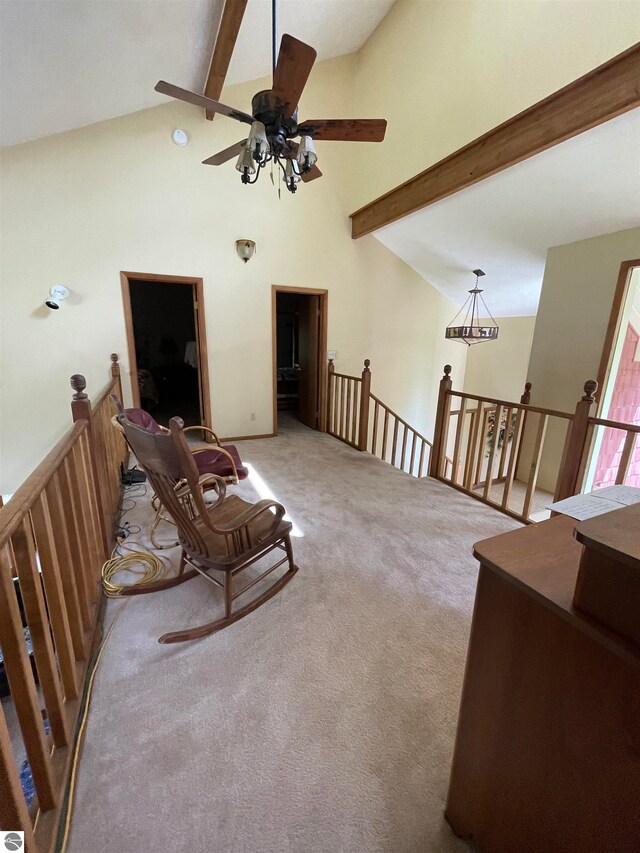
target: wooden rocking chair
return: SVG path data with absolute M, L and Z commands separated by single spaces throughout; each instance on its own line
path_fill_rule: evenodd
M 208 479 L 207 475 L 213 474 L 224 479 L 227 484 L 235 484 L 248 477 L 248 469 L 243 465 L 238 451 L 234 444 L 223 446 L 215 432 L 204 425 L 183 427 L 183 432 L 199 431 L 204 433 L 213 446 L 202 448 L 190 448 L 202 481 Z M 169 434 L 169 430 L 157 423 L 149 413 L 140 408 L 124 408 L 122 401 L 113 393 L 111 399 L 116 409 L 112 422 L 118 431 L 125 434 L 117 419 L 118 414 L 125 413 L 130 422 L 151 432 Z M 174 541 L 167 544 L 160 544 L 155 537 L 161 522 L 173 523 L 155 493 L 151 501 L 155 514 L 149 534 L 153 547 L 157 550 L 166 550 L 175 547 L 178 543 Z M 180 484 L 176 484 L 176 488 L 180 489 Z
M 184 435 L 182 419 L 171 418 L 169 432 L 151 432 L 131 422 L 123 412 L 117 419 L 140 464 L 145 471 L 159 499 L 177 526 L 180 544 L 183 550 L 178 576 L 144 588 L 150 592 L 168 588 L 191 578 L 197 573 L 224 590 L 225 616 L 200 626 L 164 634 L 158 641 L 162 643 L 171 643 L 200 638 L 215 633 L 247 615 L 281 590 L 297 572 L 290 541 L 291 524 L 284 520 L 285 509 L 280 503 L 265 499 L 252 504 L 235 495 L 226 496 L 226 484 L 222 478 L 211 474 L 206 485 L 216 493 L 216 500 L 208 506 L 204 499 L 202 479 Z M 286 556 L 238 589 L 235 580 L 241 573 L 275 549 L 283 550 Z M 259 595 L 235 610 L 233 602 L 286 562 L 288 570 Z M 213 576 L 212 572 L 221 573 L 222 579 Z M 185 484 L 176 490 L 177 483 Z

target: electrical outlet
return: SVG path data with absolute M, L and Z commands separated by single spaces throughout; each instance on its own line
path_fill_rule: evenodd
M 256 420 L 256 416 L 255 412 L 251 412 L 253 413 L 250 413 L 250 421 L 254 421 Z
M 331 350 L 327 352 L 327 358 L 329 359 L 336 360 L 338 357 L 338 351 L 334 350 Z

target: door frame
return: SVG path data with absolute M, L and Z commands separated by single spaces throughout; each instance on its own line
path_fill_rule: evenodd
M 277 293 L 283 293 L 318 296 L 320 311 L 319 358 L 318 376 L 319 390 L 318 432 L 326 432 L 327 385 L 328 379 L 327 344 L 328 314 L 328 289 L 321 289 L 290 286 L 272 285 L 272 375 L 273 397 L 273 436 L 277 435 Z
M 137 366 L 130 291 L 130 281 L 133 280 L 195 286 L 195 321 L 196 325 L 199 378 L 200 382 L 202 424 L 212 430 L 212 422 L 205 319 L 204 310 L 203 278 L 198 277 L 174 276 L 170 275 L 121 271 L 120 276 L 123 301 L 125 326 L 129 359 L 129 370 L 132 398 L 135 407 L 140 407 L 139 386 L 137 380 Z
M 640 266 L 640 258 L 636 258 L 621 263 L 605 338 L 597 377 L 598 385 L 598 398 L 597 411 L 600 416 L 604 399 L 605 388 L 608 383 L 616 344 L 620 330 L 620 324 L 633 270 Z

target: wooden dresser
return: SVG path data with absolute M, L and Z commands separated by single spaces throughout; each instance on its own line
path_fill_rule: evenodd
M 640 850 L 640 647 L 572 605 L 583 547 L 574 537 L 575 520 L 561 516 L 480 542 L 473 551 L 481 563 L 447 804 L 445 814 L 455 833 L 471 840 L 485 853 L 636 853 Z M 604 516 L 578 525 L 585 550 L 597 547 L 606 529 L 609 540 L 606 549 L 610 557 L 612 528 Z M 629 536 L 629 524 L 619 525 L 619 542 L 640 541 L 640 505 L 635 515 L 635 536 Z M 630 521 L 629 509 L 619 511 Z

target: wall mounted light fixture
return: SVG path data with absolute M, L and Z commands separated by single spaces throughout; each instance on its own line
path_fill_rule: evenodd
M 236 252 L 241 260 L 246 263 L 250 260 L 254 253 L 256 248 L 256 244 L 253 240 L 243 239 L 235 241 Z
M 69 297 L 69 290 L 64 285 L 58 284 L 51 287 L 49 293 L 49 299 L 45 300 L 45 305 L 52 310 L 56 310 L 60 308 L 60 303 Z

